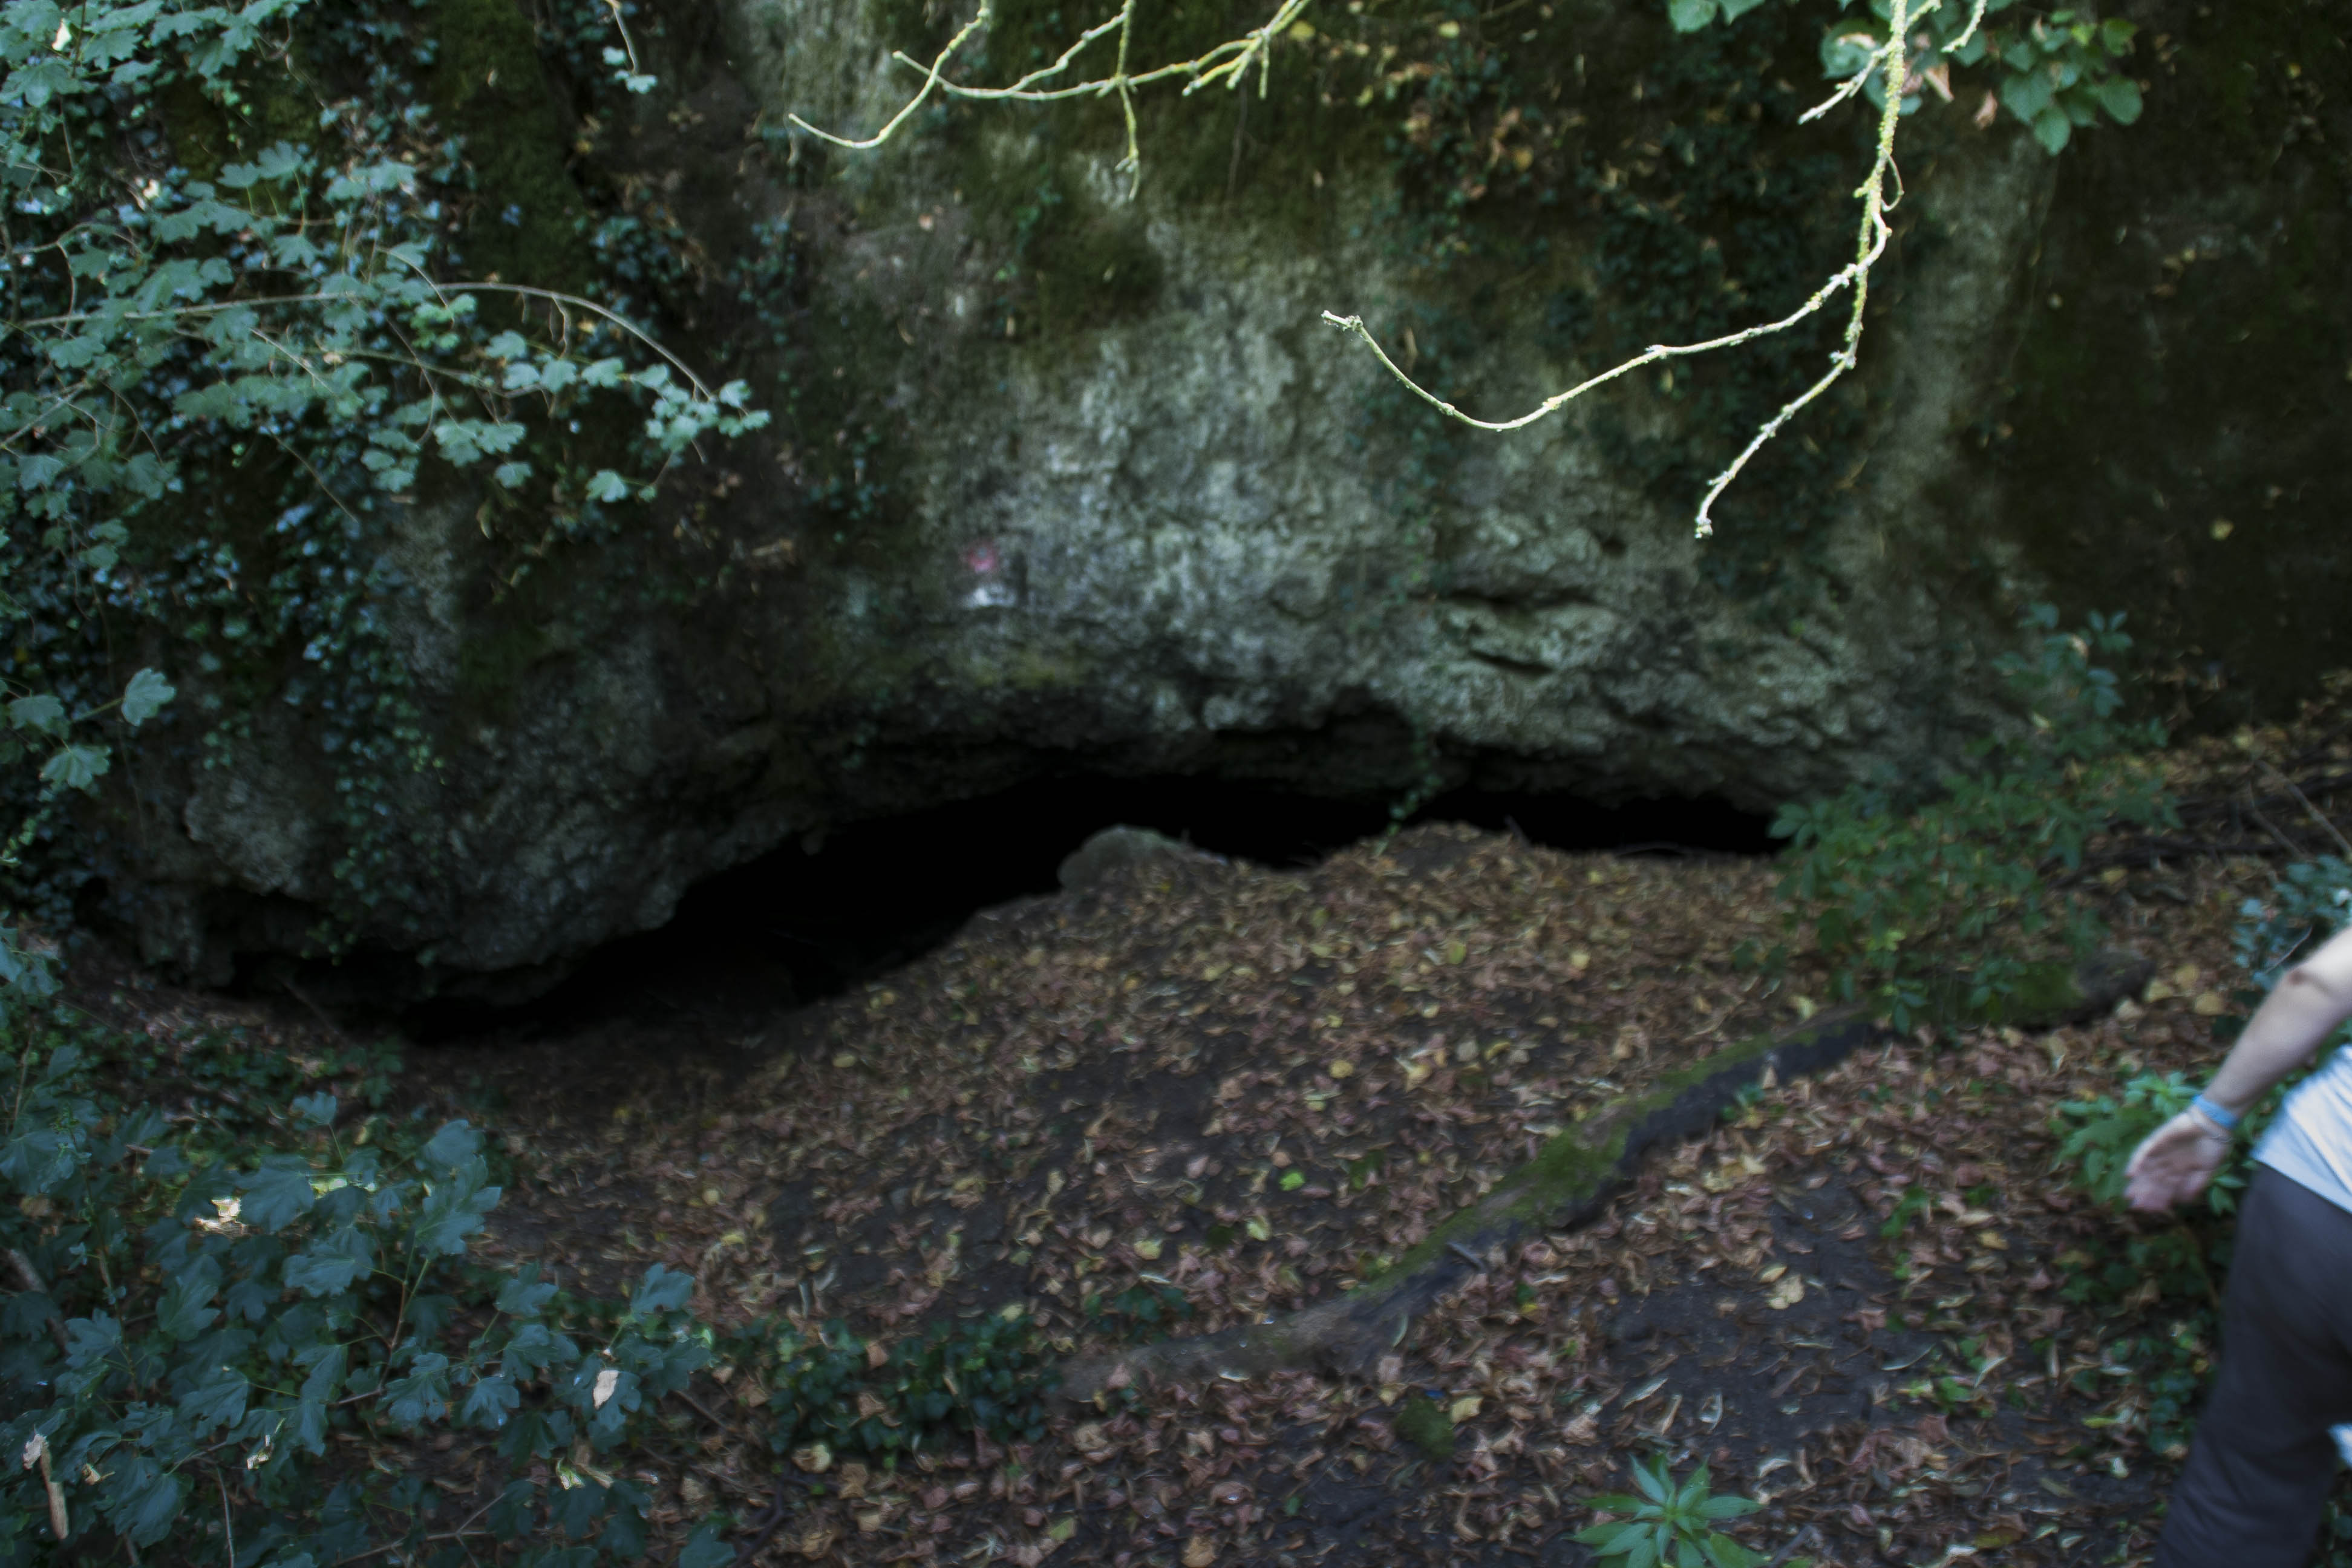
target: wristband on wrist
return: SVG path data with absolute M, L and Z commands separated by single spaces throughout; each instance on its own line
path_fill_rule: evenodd
M 2192 1109 L 2210 1121 L 2224 1133 L 2233 1133 L 2242 1120 L 2240 1115 L 2229 1112 L 2200 1091 L 2192 1100 Z

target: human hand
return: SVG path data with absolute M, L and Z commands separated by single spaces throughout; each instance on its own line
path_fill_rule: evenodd
M 2202 1193 L 2216 1174 L 2232 1146 L 2230 1135 L 2194 1111 L 2181 1111 L 2148 1136 L 2133 1153 L 2126 1168 L 2127 1203 L 2136 1211 L 2161 1213 Z

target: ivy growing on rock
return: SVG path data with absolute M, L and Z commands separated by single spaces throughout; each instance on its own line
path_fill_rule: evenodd
M 2025 979 L 2029 961 L 2053 946 L 2077 959 L 2089 954 L 2105 932 L 2102 921 L 2065 884 L 2091 837 L 2122 825 L 2177 826 L 2178 817 L 2159 771 L 2145 753 L 2163 742 L 2159 725 L 2121 718 L 2123 696 L 2114 672 L 2092 660 L 2129 647 L 2120 618 L 2094 615 L 2081 631 L 2061 632 L 2055 607 L 2041 604 L 2027 611 L 2022 627 L 2038 641 L 2032 656 L 2004 655 L 1996 666 L 2024 714 L 2021 726 L 1972 744 L 1966 765 L 1945 772 L 1928 793 L 1891 779 L 1854 785 L 1834 798 L 1784 806 L 1770 831 L 1790 843 L 1780 890 L 1792 939 L 1810 934 L 1842 999 L 1864 1000 L 1902 1029 L 1924 1016 L 1997 1016 Z M 1965 995 L 1937 995 L 1934 975 L 1957 968 L 1973 976 Z M 1786 960 L 1786 945 L 1760 954 L 1748 943 L 1744 956 L 1772 965 Z
M 633 318 L 642 283 L 628 279 L 604 301 L 530 280 L 467 275 L 526 215 L 478 185 L 476 148 L 449 128 L 425 89 L 448 41 L 429 11 L 371 0 L 329 8 L 289 0 L 214 6 L 173 0 L 77 5 L 16 0 L 0 9 L 0 184 L 6 195 L 0 418 L 0 630 L 16 647 L 10 695 L 55 723 L 98 717 L 142 660 L 190 694 L 180 746 L 201 728 L 201 766 L 231 765 L 265 696 L 282 696 L 335 777 L 337 918 L 317 941 L 341 947 L 403 888 L 386 881 L 417 858 L 391 837 L 406 792 L 429 784 L 436 753 L 398 632 L 400 531 L 436 509 L 471 508 L 518 577 L 552 547 L 614 530 L 698 440 L 742 435 L 764 422 L 740 382 L 711 387 Z M 53 797 L 93 772 L 96 742 L 73 742 L 40 779 L 14 768 L 0 782 L 19 821 L 11 899 L 58 922 L 77 885 L 106 863 L 104 841 L 63 850 Z M 630 93 L 649 84 L 624 32 L 605 69 Z M 641 256 L 609 222 L 591 237 L 596 254 Z
M 599 1315 L 540 1278 L 536 1265 L 493 1272 L 473 1263 L 467 1251 L 499 1199 L 478 1131 L 459 1121 L 432 1128 L 383 1110 L 385 1063 L 363 1052 L 301 1072 L 260 1064 L 232 1039 L 198 1042 L 161 1061 L 138 1042 L 60 1016 L 61 1026 L 20 1031 L 0 1132 L 0 1258 L 13 1275 L 0 1319 L 0 1564 L 30 1564 L 55 1549 L 151 1550 L 169 1537 L 175 1563 L 310 1568 L 394 1550 L 426 1562 L 499 1554 L 517 1563 L 579 1565 L 643 1553 L 651 1497 L 611 1456 L 646 1439 L 654 1405 L 712 1360 L 715 1335 L 688 1310 L 692 1278 L 652 1267 L 624 1302 Z M 457 1512 L 414 1455 L 436 1429 L 492 1434 L 502 1479 L 488 1504 Z M 121 1095 L 131 1072 L 142 1082 L 186 1089 L 208 1113 L 173 1117 Z M 698 1531 L 680 1561 L 697 1568 L 732 1561 L 716 1520 Z

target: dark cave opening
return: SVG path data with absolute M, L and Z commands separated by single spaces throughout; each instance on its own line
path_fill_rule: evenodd
M 412 1039 L 435 1044 L 494 1034 L 560 1034 L 619 1016 L 650 1020 L 694 1013 L 739 1016 L 803 1006 L 887 972 L 945 943 L 975 912 L 1026 896 L 1055 892 L 1060 862 L 1097 830 L 1121 824 L 1150 828 L 1217 854 L 1279 868 L 1306 866 L 1389 826 L 1390 810 L 1382 804 L 1333 800 L 1281 789 L 1180 777 L 1132 779 L 1076 775 L 1031 782 L 996 795 L 834 829 L 814 844 L 788 846 L 695 885 L 665 926 L 605 943 L 543 996 L 509 1006 L 447 997 L 411 1006 L 400 1020 Z M 1462 822 L 1565 851 L 1759 856 L 1774 849 L 1764 817 L 1716 799 L 1665 798 L 1601 806 L 1564 795 L 1463 790 L 1438 796 L 1412 816 L 1412 822 Z

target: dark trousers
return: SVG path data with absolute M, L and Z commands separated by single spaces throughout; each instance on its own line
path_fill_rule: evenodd
M 2231 1268 L 2220 1373 L 2195 1434 L 2188 1466 L 2172 1497 L 2155 1559 L 2156 1568 L 2305 1568 L 2339 1457 L 2328 1428 L 2352 1420 L 2352 1215 L 2267 1166 L 2257 1166 L 2242 1205 Z

